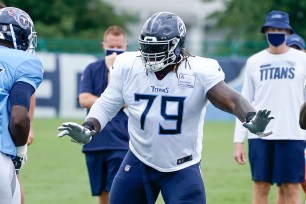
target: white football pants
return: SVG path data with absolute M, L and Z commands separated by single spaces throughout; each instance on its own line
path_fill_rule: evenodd
M 0 152 L 0 204 L 20 204 L 21 200 L 20 185 L 18 181 L 13 163 L 11 158 L 7 155 Z

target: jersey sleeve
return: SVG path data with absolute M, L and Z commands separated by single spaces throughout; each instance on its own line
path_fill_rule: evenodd
M 17 68 L 17 81 L 21 81 L 29 84 L 33 86 L 35 90 L 36 90 L 41 83 L 43 79 L 43 67 L 42 63 L 38 58 L 37 60 L 33 59 L 29 59 L 21 63 Z
M 243 84 L 241 93 L 251 104 L 254 99 L 254 84 L 253 80 L 251 76 L 252 69 L 251 65 L 252 63 L 253 62 L 247 61 L 245 68 L 245 72 Z
M 123 66 L 124 62 L 122 62 L 122 57 L 121 59 L 120 54 L 116 59 L 110 72 L 110 81 L 108 86 L 98 99 L 95 102 L 91 108 L 86 118 L 96 118 L 99 122 L 101 126 L 101 131 L 105 126 L 117 113 L 123 106 L 124 104 L 123 94 L 122 93 L 124 77 Z
M 203 77 L 200 77 L 200 83 L 204 85 L 206 93 L 209 90 L 214 86 L 221 81 L 222 81 L 225 79 L 225 75 L 221 67 L 217 61 L 213 59 L 209 59 L 199 58 L 201 59 L 199 62 L 199 67 L 203 67 L 200 72 L 201 72 Z
M 92 71 L 91 66 L 92 66 L 91 64 L 87 66 L 83 72 L 81 78 L 79 88 L 79 94 L 82 93 L 91 93 L 95 92 L 93 90 L 93 85 L 94 81 L 92 79 Z
M 238 119 L 236 118 L 234 133 L 234 143 L 244 143 L 245 138 L 247 135 L 248 130 L 244 127 L 243 128 L 242 122 Z

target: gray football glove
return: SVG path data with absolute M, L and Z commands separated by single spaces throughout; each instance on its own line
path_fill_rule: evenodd
M 248 122 L 244 122 L 243 125 L 245 127 L 252 133 L 257 135 L 261 137 L 265 137 L 270 135 L 273 133 L 271 132 L 264 133 L 264 131 L 271 119 L 274 119 L 274 116 L 270 115 L 271 111 L 266 109 L 262 109 L 264 110 L 259 110 L 253 118 Z
M 91 141 L 92 136 L 96 134 L 96 131 L 94 130 L 90 130 L 84 127 L 83 126 L 73 122 L 65 122 L 67 123 L 63 123 L 62 126 L 58 127 L 58 131 L 63 131 L 58 134 L 59 139 L 60 138 L 66 135 L 70 136 L 72 139 L 72 141 L 77 143 L 84 144 L 85 144 Z

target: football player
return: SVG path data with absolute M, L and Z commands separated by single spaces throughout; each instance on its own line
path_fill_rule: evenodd
M 238 117 L 251 132 L 261 135 L 267 135 L 271 133 L 264 133 L 265 127 L 273 117 L 268 110 L 260 110 L 256 113 L 255 109 L 238 93 L 225 84 L 223 71 L 216 60 L 189 55 L 185 50 L 186 28 L 181 18 L 174 13 L 166 12 L 154 13 L 145 23 L 139 38 L 140 52 L 126 52 L 120 55 L 116 59 L 111 72 L 111 82 L 105 91 L 92 107 L 82 126 L 72 122 L 63 123 L 58 129 L 60 130 L 59 137 L 67 135 L 77 142 L 86 144 L 96 132 L 100 132 L 123 105 L 127 104 L 129 112 L 129 118 L 128 125 L 130 137 L 129 150 L 114 180 L 110 196 L 110 204 L 135 204 L 154 203 L 161 191 L 165 203 L 196 203 L 201 204 L 206 203 L 205 191 L 200 169 L 203 134 L 204 117 L 208 100 L 221 110 L 231 113 Z
M 26 146 L 30 128 L 30 119 L 28 114 L 30 103 L 30 99 L 33 94 L 42 81 L 43 75 L 42 62 L 34 55 L 28 52 L 30 48 L 34 49 L 36 46 L 36 34 L 32 20 L 26 12 L 17 8 L 11 7 L 6 7 L 0 10 L 0 53 L 1 57 L 0 62 L 0 96 L 1 118 L 0 157 L 0 203 L 20 204 L 21 200 L 20 191 L 20 187 L 16 175 L 15 169 L 18 170 L 26 163 L 27 144 Z
M 304 53 L 305 49 L 305 42 L 302 37 L 297 34 L 292 34 L 288 36 L 286 40 L 286 45 L 292 48 L 303 51 Z

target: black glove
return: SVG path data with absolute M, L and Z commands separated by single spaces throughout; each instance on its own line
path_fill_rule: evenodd
M 26 155 L 25 157 L 21 157 L 17 156 L 13 159 L 12 159 L 15 169 L 15 170 L 19 170 L 23 167 L 27 160 L 27 159 Z

